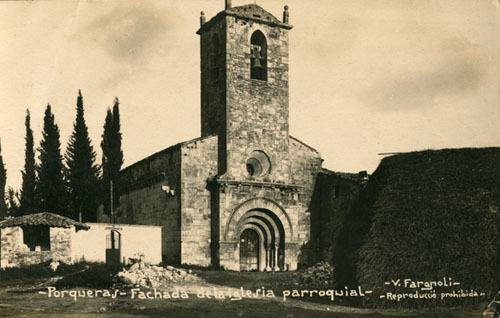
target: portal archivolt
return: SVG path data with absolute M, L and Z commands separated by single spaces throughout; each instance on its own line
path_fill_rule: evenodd
M 285 254 L 284 229 L 278 217 L 268 210 L 258 209 L 248 211 L 243 215 L 237 223 L 236 230 L 239 239 L 240 257 L 240 270 L 244 271 L 249 270 L 269 271 L 273 270 L 275 271 L 284 270 L 284 258 Z

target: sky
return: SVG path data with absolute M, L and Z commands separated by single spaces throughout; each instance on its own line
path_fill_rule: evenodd
M 290 32 L 290 134 L 318 150 L 324 159 L 323 167 L 342 172 L 374 171 L 382 158 L 381 153 L 447 148 L 500 146 L 499 65 L 499 6 L 497 0 L 256 0 L 257 4 L 281 19 L 285 3 L 290 7 L 290 22 L 294 27 Z M 124 167 L 171 145 L 200 136 L 200 73 L 198 28 L 200 11 L 204 11 L 208 19 L 224 8 L 224 0 L 197 0 L 121 1 L 0 1 L 0 135 L 3 157 L 7 171 L 7 185 L 19 190 L 24 161 L 25 113 L 29 107 L 36 148 L 40 142 L 44 109 L 49 102 L 60 130 L 63 153 L 73 128 L 78 90 L 83 94 L 86 120 L 95 151 L 101 156 L 100 142 L 107 108 L 111 107 L 115 97 L 119 97 L 125 161 Z M 232 0 L 233 6 L 252 4 L 254 0 Z

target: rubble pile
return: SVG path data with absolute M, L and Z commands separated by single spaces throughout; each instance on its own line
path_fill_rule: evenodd
M 327 262 L 320 262 L 304 270 L 299 271 L 293 274 L 294 277 L 299 283 L 315 285 L 331 285 L 334 283 L 333 279 L 334 267 Z
M 126 285 L 143 287 L 156 288 L 168 285 L 173 282 L 177 283 L 201 280 L 198 276 L 190 270 L 179 269 L 172 266 L 162 267 L 148 264 L 140 260 L 133 264 L 127 269 L 123 270 L 117 274 L 117 277 L 120 282 Z

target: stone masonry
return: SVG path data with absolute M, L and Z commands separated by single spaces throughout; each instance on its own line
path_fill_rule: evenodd
M 199 30 L 201 51 L 201 137 L 163 150 L 128 167 L 121 172 L 120 183 L 121 194 L 118 223 L 163 225 L 163 257 L 167 262 L 206 266 L 213 265 L 232 270 L 294 270 L 300 265 L 312 262 L 311 217 L 319 215 L 312 205 L 318 175 L 321 171 L 322 159 L 318 152 L 289 134 L 288 33 L 292 28 L 288 23 L 287 7 L 282 22 L 256 4 L 249 4 L 224 10 L 208 21 L 202 16 Z
M 36 264 L 53 260 L 68 263 L 72 262 L 71 243 L 71 235 L 75 228 L 66 228 L 50 227 L 50 250 L 32 251 L 23 243 L 23 229 L 20 227 L 9 227 L 1 230 L 1 252 L 0 267 L 13 267 Z

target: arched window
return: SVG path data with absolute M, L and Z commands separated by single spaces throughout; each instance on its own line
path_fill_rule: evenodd
M 218 78 L 220 65 L 219 61 L 220 55 L 220 44 L 218 36 L 215 33 L 212 38 L 212 41 L 211 46 L 212 44 L 210 59 L 210 66 L 213 80 L 217 80 Z
M 263 80 L 267 81 L 267 44 L 266 39 L 264 35 L 261 31 L 257 30 L 252 34 L 250 43 L 251 55 L 250 53 L 251 62 L 251 78 L 254 79 Z

